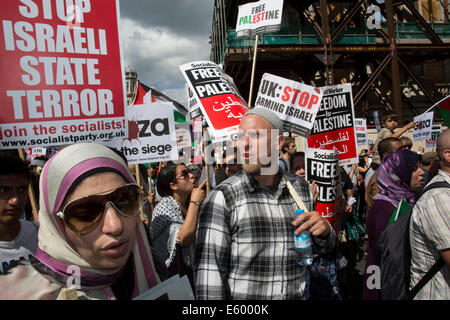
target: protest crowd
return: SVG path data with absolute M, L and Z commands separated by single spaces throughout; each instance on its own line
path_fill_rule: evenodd
M 339 193 L 342 198 L 336 198 L 334 223 L 330 224 L 315 209 L 319 191 L 316 183 L 305 179 L 305 152 L 297 152 L 294 138 L 278 135 L 276 170 L 270 174 L 260 173 L 269 165 L 248 164 L 250 158 L 258 152 L 250 141 L 253 137 L 242 135 L 223 156 L 223 164 L 168 162 L 128 165 L 126 157 L 119 151 L 93 143 L 81 143 L 54 150 L 50 159 L 40 155 L 27 164 L 13 151 L 2 151 L 0 180 L 1 194 L 0 246 L 2 299 L 48 299 L 63 298 L 70 295 L 68 285 L 73 274 L 67 271 L 70 265 L 79 267 L 78 297 L 98 299 L 128 299 L 135 297 L 174 275 L 187 276 L 196 299 L 309 299 L 313 300 L 380 299 L 382 295 L 378 280 L 371 279 L 373 266 L 380 262 L 376 257 L 376 246 L 400 203 L 412 208 L 409 229 L 411 252 L 411 289 L 439 259 L 443 260 L 441 268 L 416 295 L 416 299 L 446 299 L 450 298 L 449 275 L 449 218 L 447 205 L 450 193 L 448 186 L 426 190 L 428 186 L 440 181 L 450 183 L 450 130 L 443 131 L 437 140 L 436 150 L 423 153 L 411 151 L 411 139 L 402 145 L 401 134 L 414 126 L 414 121 L 396 131 L 397 121 L 395 114 L 388 114 L 383 121 L 384 126 L 371 150 L 361 149 L 358 163 L 339 167 Z M 282 121 L 274 112 L 256 107 L 243 115 L 239 128 L 244 133 L 251 130 L 283 129 Z M 297 264 L 292 235 L 308 229 L 312 234 L 313 262 L 305 267 Z M 39 220 L 34 222 L 28 194 L 29 185 L 39 197 Z M 306 209 L 304 214 L 295 217 L 296 201 L 287 184 L 292 186 Z M 205 178 L 205 167 L 210 167 L 215 180 Z M 138 174 L 142 180 L 141 188 L 135 183 Z M 366 265 L 358 271 L 356 264 Z M 209 182 L 210 192 L 205 191 Z
M 17 88 L 0 91 L 0 300 L 153 300 L 160 299 L 191 300 L 450 300 L 450 144 L 449 115 L 439 125 L 439 132 L 432 137 L 433 110 L 406 120 L 389 110 L 373 121 L 377 138 L 359 143 L 357 129 L 362 126 L 364 134 L 371 119 L 356 118 L 351 83 L 316 87 L 264 72 L 255 102 L 246 104 L 230 76 L 212 61 L 196 61 L 178 66 L 189 87 L 189 122 L 180 115 L 173 102 L 158 98 L 137 81 L 134 101 L 127 105 L 116 19 L 101 18 L 118 16 L 114 0 L 108 5 L 82 0 L 76 19 L 84 26 L 73 31 L 61 18 L 61 9 L 53 19 L 51 1 L 43 1 L 43 14 L 34 1 L 7 2 L 11 20 L 3 20 L 6 62 L 20 71 L 4 72 Z M 432 107 L 450 111 L 450 95 Z M 267 20 L 282 19 L 281 9 L 272 9 L 266 15 Z M 416 141 L 431 141 L 431 146 L 417 148 Z M 265 5 L 253 7 L 252 14 L 260 14 Z M 240 24 L 250 25 L 250 12 Z M 177 138 L 185 130 L 189 142 Z M 49 56 L 57 51 L 58 59 Z

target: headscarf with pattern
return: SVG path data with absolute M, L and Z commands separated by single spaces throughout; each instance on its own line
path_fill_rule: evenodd
M 408 203 L 413 205 L 415 202 L 415 193 L 411 190 L 410 186 L 412 174 L 416 168 L 417 161 L 421 161 L 421 156 L 418 154 L 409 150 L 397 150 L 390 153 L 383 159 L 377 172 L 377 185 L 380 191 L 374 198 L 374 200 L 380 199 L 388 201 L 397 207 L 401 199 L 404 198 Z

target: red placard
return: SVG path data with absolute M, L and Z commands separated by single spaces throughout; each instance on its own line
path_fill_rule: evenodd
M 0 79 L 0 148 L 28 147 L 69 144 L 81 141 L 91 141 L 108 139 L 117 136 L 124 136 L 126 132 L 125 112 L 126 98 L 124 92 L 124 77 L 118 30 L 118 0 L 77 0 L 69 1 L 30 0 L 26 1 L 0 1 L 0 64 L 2 72 Z
M 359 161 L 357 149 L 355 128 L 354 121 L 354 113 L 352 93 L 352 89 L 351 84 L 342 84 L 333 86 L 322 87 L 323 95 L 320 108 L 315 119 L 311 133 L 307 141 L 307 147 L 316 149 L 329 150 L 336 148 L 338 152 L 340 166 L 356 163 Z

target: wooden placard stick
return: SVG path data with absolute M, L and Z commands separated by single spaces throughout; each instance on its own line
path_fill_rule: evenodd
M 38 221 L 38 208 L 36 200 L 36 198 L 31 179 L 28 188 L 28 193 L 30 201 L 32 208 L 33 221 Z M 20 157 L 24 162 L 26 159 L 26 157 L 24 152 L 22 148 L 19 148 L 18 151 Z
M 137 183 L 140 189 L 140 193 L 141 192 L 143 191 L 143 188 L 141 184 L 141 174 L 140 172 L 139 165 L 137 164 L 134 165 L 135 169 L 135 172 Z M 142 203 L 141 200 L 139 204 L 139 208 L 141 219 L 141 220 L 145 222 L 145 220 Z
M 205 152 L 207 148 L 207 128 L 205 127 L 203 127 L 203 147 L 204 159 L 206 174 L 206 181 L 207 179 L 206 188 L 206 195 L 208 195 L 210 191 L 210 181 L 209 166 L 207 163 L 207 156 L 205 153 Z
M 152 193 L 153 193 L 152 181 L 152 177 L 150 175 L 149 180 L 149 192 Z M 153 203 L 154 202 L 150 202 L 151 213 L 152 213 L 154 208 Z M 151 220 L 149 216 L 149 218 L 149 223 Z M 154 170 L 156 169 L 152 169 L 152 171 Z M 151 166 L 150 163 L 149 166 Z M 153 171 L 152 174 L 153 176 Z

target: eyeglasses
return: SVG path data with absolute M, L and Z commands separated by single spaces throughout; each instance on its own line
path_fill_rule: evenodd
M 182 171 L 180 176 L 176 177 L 176 179 L 174 180 L 184 179 L 188 177 L 190 173 L 191 172 L 187 169 L 186 169 Z
M 104 193 L 91 195 L 70 201 L 61 211 L 57 213 L 57 216 L 63 219 L 68 228 L 80 235 L 88 233 L 96 228 L 107 209 L 107 205 L 111 205 L 120 214 L 124 217 L 136 217 L 139 213 L 140 189 L 138 185 L 134 184 L 128 184 Z

